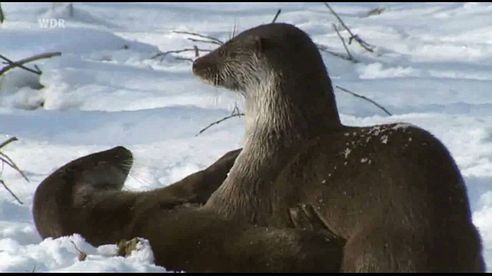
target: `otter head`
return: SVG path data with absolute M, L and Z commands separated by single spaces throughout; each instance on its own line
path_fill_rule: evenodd
M 127 149 L 121 146 L 119 146 L 111 149 L 91 154 L 76 160 L 68 164 L 69 168 L 74 168 L 77 172 L 76 181 L 80 183 L 79 187 L 85 186 L 85 188 L 111 190 L 116 189 L 118 190 L 122 188 L 133 163 L 132 153 Z
M 274 131 L 278 133 L 297 132 L 296 135 L 313 136 L 329 128 L 336 128 L 341 125 L 330 79 L 319 51 L 317 47 L 306 33 L 292 25 L 280 23 L 273 23 L 256 27 L 243 32 L 215 50 L 206 55 L 195 60 L 193 67 L 194 74 L 213 85 L 223 87 L 240 92 L 246 99 L 246 126 L 248 133 L 254 129 Z
M 193 67 L 194 74 L 211 84 L 246 93 L 250 91 L 257 91 L 260 86 L 268 85 L 269 77 L 288 78 L 292 76 L 307 75 L 314 73 L 319 75 L 320 71 L 327 77 L 327 73 L 318 50 L 306 33 L 292 25 L 280 23 L 273 23 L 256 27 L 243 32 L 208 54 L 195 60 Z

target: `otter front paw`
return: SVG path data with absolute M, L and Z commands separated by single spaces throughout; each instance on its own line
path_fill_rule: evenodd
M 338 243 L 343 244 L 345 243 L 345 240 L 334 233 L 318 211 L 311 205 L 309 204 L 300 203 L 295 207 L 289 209 L 289 216 L 292 223 L 295 228 L 321 232 L 331 240 Z

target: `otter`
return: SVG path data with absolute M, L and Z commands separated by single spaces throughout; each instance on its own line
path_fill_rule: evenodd
M 300 202 L 309 203 L 318 211 L 334 233 L 346 240 L 341 268 L 342 272 L 484 272 L 484 266 L 480 236 L 471 219 L 470 208 L 465 185 L 457 165 L 444 145 L 430 133 L 416 126 L 400 123 L 363 127 L 344 126 L 340 120 L 330 78 L 317 47 L 305 32 L 290 24 L 273 23 L 246 30 L 213 51 L 195 60 L 192 69 L 196 76 L 216 86 L 224 87 L 242 94 L 246 100 L 246 132 L 244 146 L 225 181 L 211 196 L 202 208 L 214 211 L 226 218 L 264 226 L 287 227 L 289 223 L 288 209 Z
M 146 192 L 133 192 L 121 191 L 132 164 L 132 153 L 122 146 L 84 156 L 72 161 L 55 171 L 40 184 L 35 193 L 33 207 L 33 215 L 36 227 L 43 238 L 50 237 L 54 238 L 79 232 L 90 243 L 96 246 L 141 237 L 148 239 L 154 253 L 155 263 L 169 270 L 182 270 L 192 272 L 337 272 L 341 264 L 343 240 L 333 235 L 319 215 L 310 205 L 302 204 L 289 209 L 293 226 L 299 228 L 271 228 L 257 226 L 225 219 L 213 212 L 198 208 L 226 177 L 227 173 L 238 154 L 238 150 L 229 152 L 205 170 L 197 172 L 170 186 Z M 331 262 L 324 261 L 328 255 Z

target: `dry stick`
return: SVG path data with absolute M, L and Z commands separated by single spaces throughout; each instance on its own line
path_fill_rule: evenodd
M 375 47 L 369 44 L 363 40 L 357 35 L 352 33 L 352 32 L 346 25 L 343 21 L 338 15 L 331 7 L 327 2 L 324 2 L 325 5 L 337 19 L 341 24 L 349 33 L 351 36 L 349 39 L 349 45 L 351 44 L 352 40 L 354 40 L 359 43 L 359 45 L 369 52 L 373 52 L 373 48 Z
M 3 22 L 5 18 L 1 5 L 1 2 L 0 5 L 0 24 L 3 23 Z
M 237 28 L 237 26 L 235 22 L 233 28 L 232 37 L 230 39 L 234 38 L 236 34 Z
M 198 51 L 209 52 L 212 50 L 205 49 L 201 49 L 195 46 L 193 47 L 195 48 L 188 48 L 177 50 L 172 50 L 164 52 L 160 52 L 151 57 L 151 59 L 154 59 L 158 57 L 162 57 L 162 58 L 169 54 L 186 52 L 190 51 L 194 51 L 196 56 L 196 52 Z
M 5 154 L 1 152 L 0 153 L 0 161 L 2 161 L 2 167 L 5 163 L 11 167 L 18 172 L 29 182 L 29 180 L 26 176 L 17 166 L 10 157 Z M 2 184 L 9 193 L 22 205 L 23 203 L 8 187 L 2 179 L 0 179 L 1 184 Z M 0 144 L 0 149 L 4 147 L 10 143 L 19 140 L 15 137 L 11 137 L 5 141 Z
M 87 253 L 79 249 L 75 243 L 71 240 L 70 241 L 74 246 L 74 248 L 78 251 L 79 255 L 78 260 L 80 261 L 84 261 L 87 257 Z
M 197 46 L 195 45 L 194 44 L 193 48 L 195 51 L 195 58 L 198 58 L 199 56 L 199 50 Z
M 188 61 L 193 63 L 194 62 L 193 59 L 189 58 L 181 57 L 175 57 L 176 60 L 181 60 Z
M 216 41 L 210 40 L 206 40 L 191 38 L 186 38 L 191 41 L 196 42 L 206 43 L 213 44 L 221 46 L 223 44 L 221 44 Z
M 22 172 L 11 158 L 7 155 L 0 151 L 0 161 L 4 162 L 1 164 L 5 163 L 21 174 L 26 181 L 29 182 L 30 182 L 26 175 Z M 8 139 L 0 144 L 0 149 L 12 142 L 16 141 L 19 139 L 16 137 L 12 137 Z
M 348 47 L 347 47 L 344 39 L 339 32 L 338 29 L 335 24 L 332 24 L 334 29 L 336 32 L 340 40 L 341 40 L 344 47 L 347 53 L 349 60 L 351 60 L 355 62 L 355 60 L 349 51 Z
M 281 12 L 281 9 L 278 9 L 278 10 L 271 23 L 275 23 L 277 19 Z
M 16 137 L 13 137 L 9 138 L 9 139 L 5 141 L 0 144 L 0 149 L 4 147 L 5 146 L 10 143 L 18 140 L 18 138 Z
M 366 97 L 355 93 L 337 85 L 336 84 L 336 88 L 340 89 L 342 91 L 350 94 L 356 97 L 363 99 L 372 103 L 384 111 L 387 115 L 392 116 L 392 114 L 382 106 L 380 105 L 376 102 Z
M 355 63 L 356 61 L 354 59 L 350 59 L 350 57 L 344 55 L 339 53 L 334 52 L 328 49 L 328 47 L 324 45 L 320 44 L 316 44 L 317 48 L 321 51 L 326 52 L 332 55 Z
M 1 69 L 1 71 L 0 76 L 6 72 L 16 67 L 18 67 L 20 68 L 38 75 L 42 73 L 38 70 L 35 70 L 22 65 L 15 62 L 9 59 L 2 55 L 0 55 L 0 58 L 6 61 L 3 63 L 9 65 Z
M 219 124 L 224 121 L 231 118 L 236 117 L 244 116 L 245 115 L 244 113 L 240 113 L 238 107 L 237 109 L 237 105 L 232 112 L 231 115 L 229 115 L 208 125 L 208 126 L 199 131 L 200 132 L 195 135 L 196 137 L 211 127 L 215 125 Z
M 27 67 L 23 66 L 23 64 L 31 62 L 42 59 L 50 58 L 56 56 L 60 56 L 62 52 L 48 52 L 50 53 L 45 53 L 37 55 L 17 61 L 12 61 L 2 55 L 0 55 L 0 57 L 9 63 L 9 65 L 1 69 L 0 70 L 0 76 L 9 70 L 10 70 L 16 67 L 18 67 L 36 74 L 40 74 L 43 72 L 33 70 Z
M 0 179 L 0 184 L 2 184 L 7 191 L 22 205 L 23 205 L 23 202 L 11 191 L 2 179 Z
M 5 163 L 15 170 L 28 182 L 30 182 L 30 181 L 24 173 L 14 162 L 11 158 L 2 152 L 0 152 L 0 161 L 1 161 Z
M 203 35 L 198 33 L 183 31 L 173 31 L 174 33 L 181 34 L 185 34 L 192 35 L 207 39 L 211 41 L 215 41 L 216 42 L 220 45 L 223 45 L 224 43 L 224 42 L 217 38 L 205 35 Z

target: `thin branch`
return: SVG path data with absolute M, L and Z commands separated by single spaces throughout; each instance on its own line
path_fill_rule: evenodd
M 175 54 L 179 53 L 192 51 L 195 52 L 195 56 L 197 52 L 197 51 L 210 52 L 213 50 L 203 49 L 201 49 L 195 46 L 192 48 L 188 48 L 177 50 L 172 50 L 164 52 L 160 52 L 151 57 L 150 59 L 154 59 L 159 57 L 163 58 L 169 54 Z
M 7 145 L 8 144 L 15 141 L 18 141 L 18 138 L 16 137 L 13 137 L 9 138 L 9 139 L 5 141 L 0 144 L 0 149 Z
M 41 71 L 37 71 L 24 66 L 23 65 L 27 63 L 42 59 L 50 58 L 56 56 L 60 56 L 62 52 L 52 52 L 48 53 L 45 53 L 37 55 L 23 59 L 16 61 L 15 62 L 9 59 L 2 55 L 0 55 L 0 59 L 1 58 L 6 61 L 9 65 L 1 69 L 0 70 L 0 75 L 1 75 L 10 70 L 16 67 L 18 67 L 33 73 L 38 74 L 38 75 L 42 73 Z
M 236 105 L 231 114 L 221 119 L 211 123 L 206 127 L 199 131 L 195 136 L 197 136 L 201 134 L 208 129 L 213 126 L 219 124 L 224 121 L 234 117 L 240 117 L 245 115 L 245 114 L 240 112 L 238 107 Z
M 236 34 L 237 30 L 237 26 L 235 22 L 233 28 L 232 37 L 230 39 L 234 38 Z
M 5 17 L 1 6 L 1 2 L 0 4 L 0 24 L 4 22 L 3 21 L 5 20 Z
M 7 66 L 1 69 L 0 72 L 0 76 L 6 72 L 16 67 L 18 67 L 27 71 L 40 75 L 42 73 L 38 70 L 35 70 L 13 61 L 9 59 L 2 55 L 0 55 L 0 58 L 6 61 L 3 63 L 8 65 Z
M 27 182 L 31 182 L 30 181 L 24 173 L 14 162 L 11 158 L 2 152 L 0 152 L 0 161 L 1 161 L 8 165 L 13 169 L 17 171 Z
M 29 182 L 29 181 L 25 175 L 8 156 L 1 152 L 0 153 L 0 161 L 2 161 L 2 172 L 3 170 L 3 165 L 6 164 L 10 166 L 16 170 Z M 8 187 L 2 179 L 0 179 L 0 182 L 9 193 L 22 205 L 23 205 L 23 203 Z M 15 137 L 11 137 L 5 141 L 0 144 L 0 149 L 4 147 L 10 143 L 19 140 Z
M 324 2 L 325 5 L 337 19 L 340 23 L 349 33 L 351 37 L 349 39 L 349 45 L 351 44 L 352 40 L 354 40 L 359 43 L 359 45 L 369 52 L 373 52 L 373 48 L 375 47 L 369 44 L 363 40 L 357 35 L 352 33 L 352 32 L 344 22 L 338 15 L 331 7 L 327 2 Z
M 217 38 L 205 35 L 203 35 L 198 33 L 183 31 L 173 31 L 174 33 L 181 34 L 185 34 L 192 35 L 207 39 L 211 41 L 215 41 L 216 42 L 220 45 L 223 45 L 224 43 L 224 42 Z
M 343 45 L 346 51 L 349 58 L 349 60 L 354 60 L 355 62 L 355 60 L 349 51 L 348 47 L 347 47 L 344 39 L 339 32 L 338 29 L 335 24 L 332 24 L 332 25 Z
M 71 240 L 70 241 L 74 246 L 74 247 L 78 252 L 79 253 L 78 260 L 81 261 L 85 261 L 87 257 L 87 253 L 79 249 L 75 243 Z
M 352 95 L 359 98 L 363 99 L 370 102 L 376 106 L 384 111 L 387 115 L 392 116 L 392 115 L 389 111 L 379 104 L 373 100 L 370 99 L 366 97 L 353 92 L 346 89 L 337 85 L 336 88 L 337 88 L 342 91 Z
M 376 15 L 380 15 L 385 9 L 386 8 L 377 7 L 379 8 L 375 8 L 369 11 L 367 14 L 368 18 L 370 16 Z
M 280 9 L 279 8 L 273 19 L 271 23 L 275 23 L 282 10 Z
M 339 53 L 329 50 L 327 46 L 320 44 L 316 44 L 317 48 L 321 51 L 328 53 L 332 55 L 352 62 L 354 63 L 358 62 L 354 59 L 352 59 L 349 57 L 340 53 Z
M 179 57 L 175 57 L 176 60 L 179 60 L 188 61 L 193 63 L 194 62 L 193 59 L 189 58 Z
M 2 179 L 0 179 L 0 184 L 2 184 L 7 191 L 22 205 L 23 205 L 23 202 L 11 191 Z
M 2 165 L 5 163 L 15 170 L 20 173 L 23 178 L 28 182 L 30 182 L 26 175 L 22 172 L 15 163 L 9 156 L 4 153 L 0 151 L 0 161 L 2 161 Z M 15 137 L 12 137 L 8 139 L 0 144 L 0 149 L 4 147 L 10 143 L 19 140 Z
M 193 48 L 195 51 L 195 58 L 198 58 L 199 56 L 199 50 L 197 46 L 195 45 L 194 44 Z
M 218 42 L 213 40 L 206 40 L 191 38 L 186 38 L 189 40 L 195 42 L 205 43 L 217 45 L 222 46 L 220 45 L 223 45 Z

